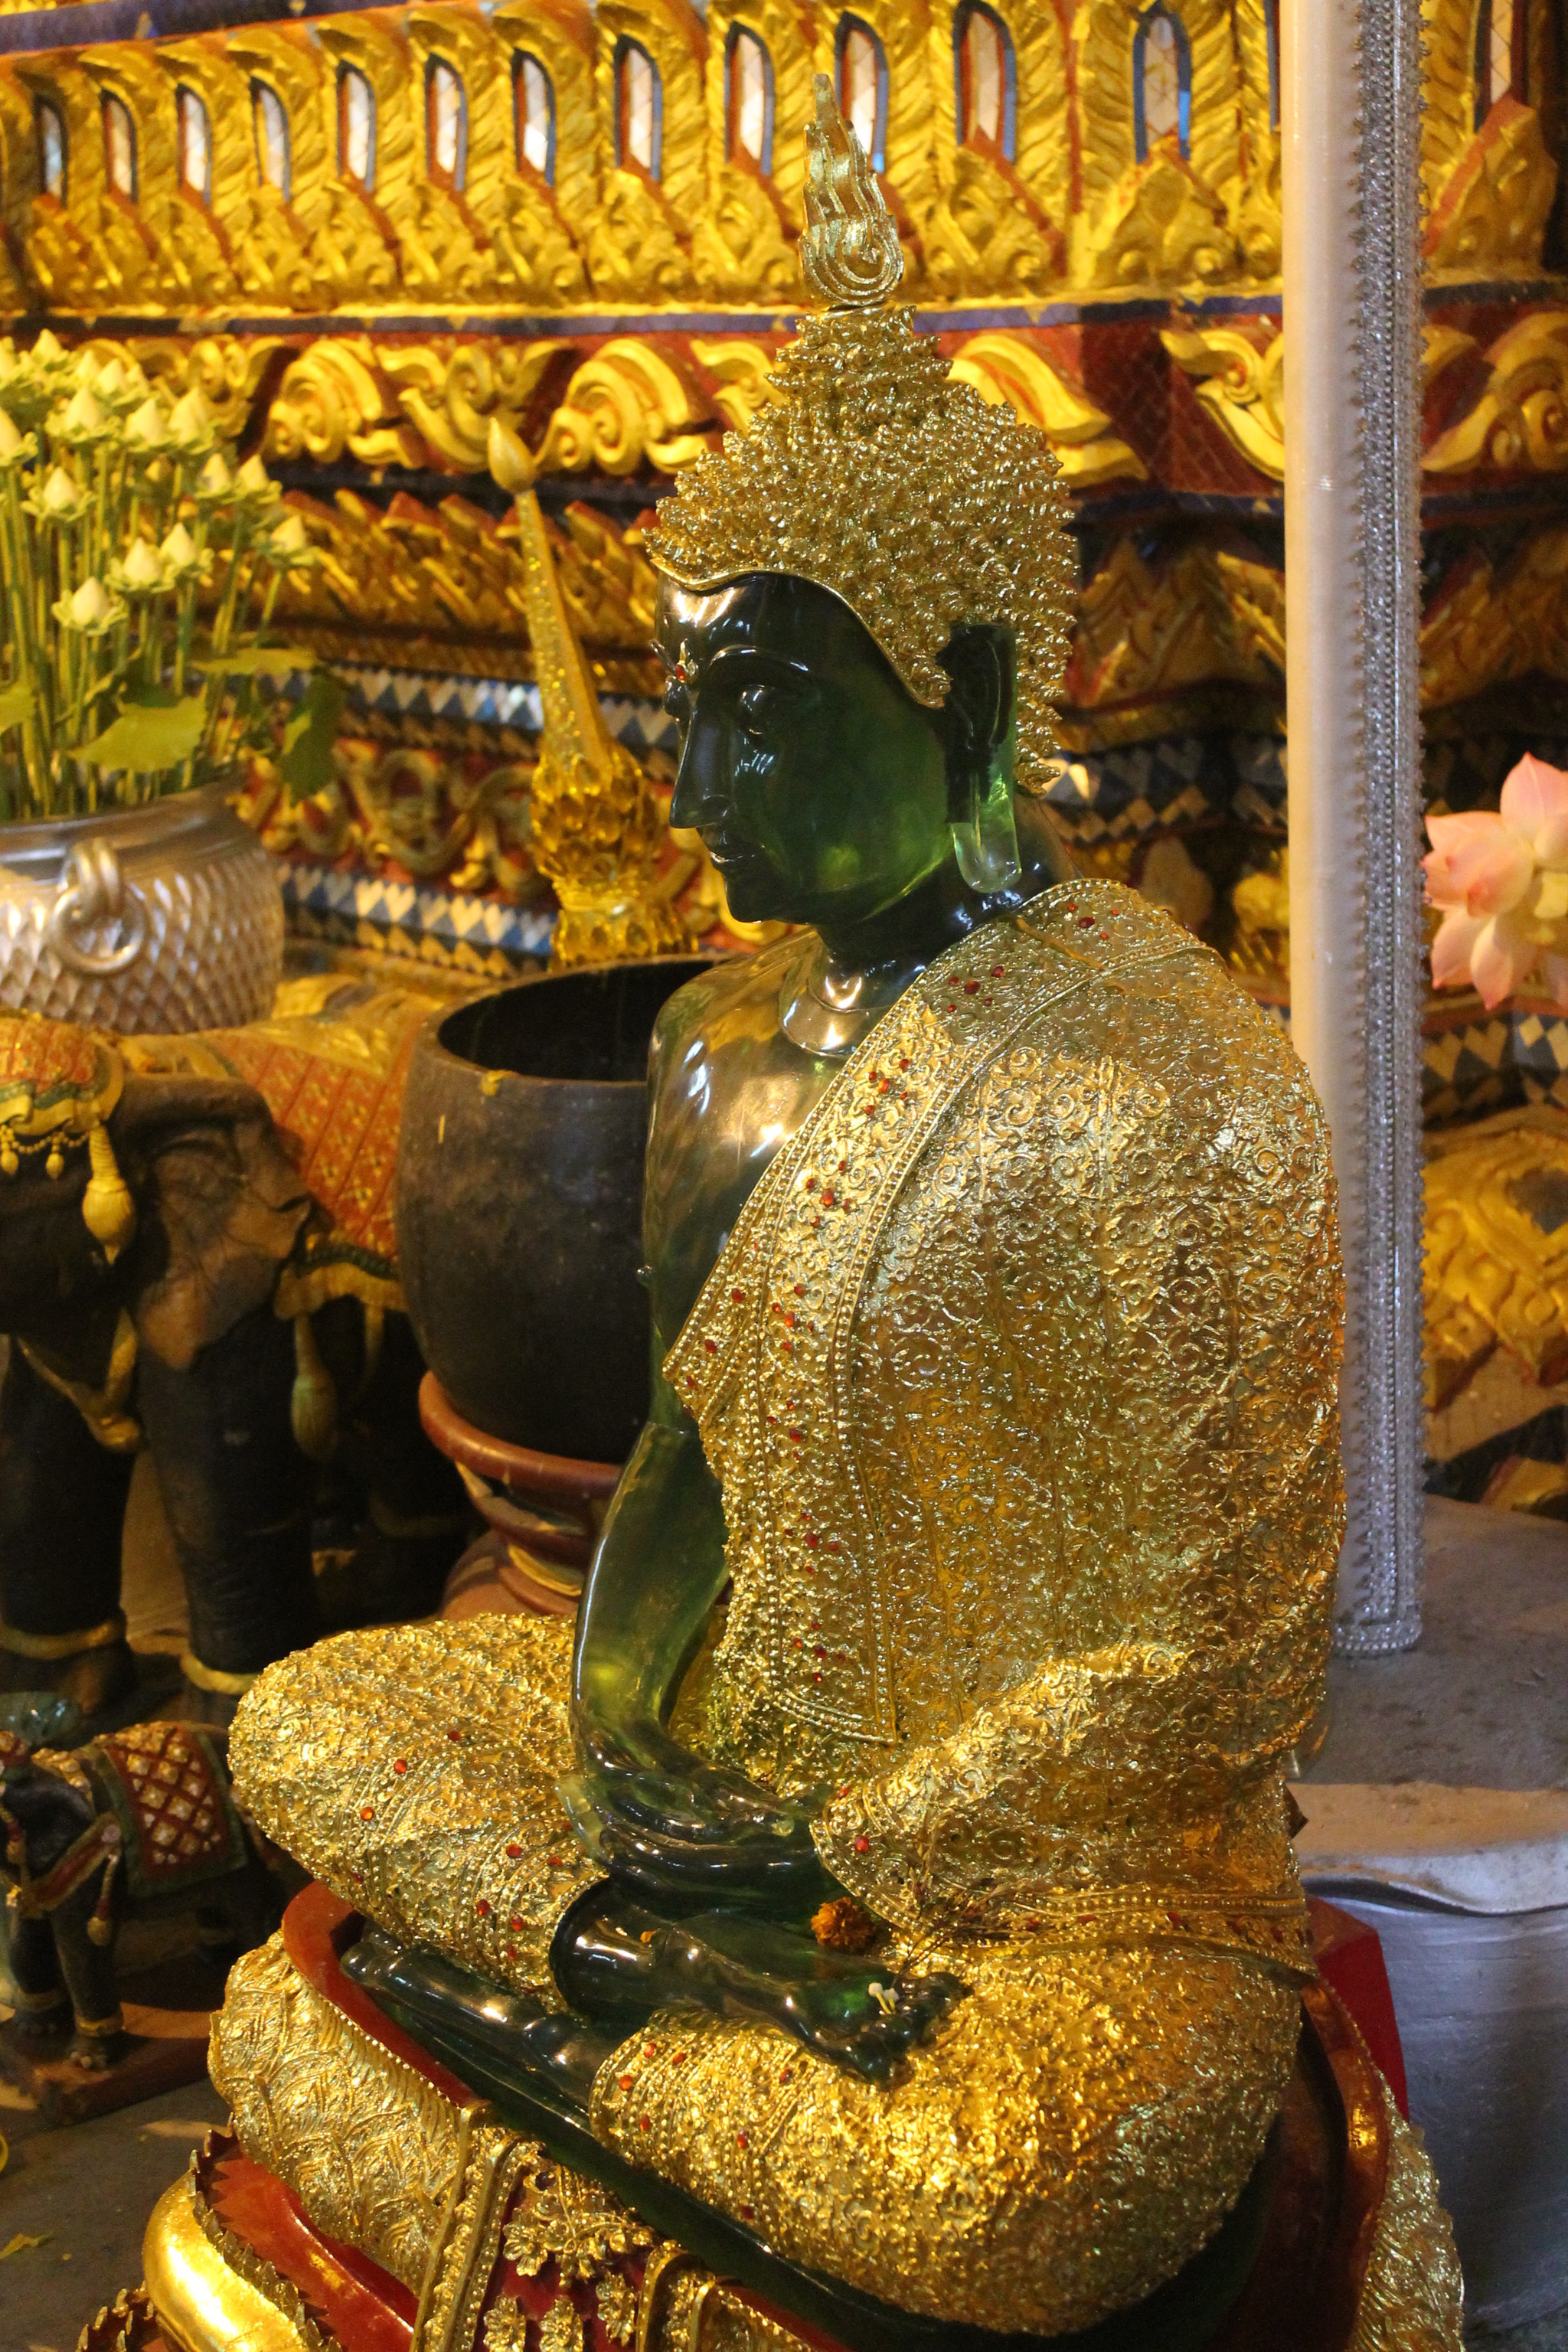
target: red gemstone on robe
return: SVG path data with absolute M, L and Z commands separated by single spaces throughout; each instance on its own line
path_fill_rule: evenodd
M 395 1760 L 394 1769 L 395 1773 L 400 1776 L 405 1774 L 408 1768 L 405 1759 L 400 1758 Z
M 862 1834 L 854 1841 L 854 1851 L 858 1853 L 866 1853 L 869 1849 L 869 1838 Z
M 513 1842 L 508 1844 L 506 1848 L 506 1853 L 509 1859 L 516 1860 L 521 1857 L 522 1848 L 519 1843 Z

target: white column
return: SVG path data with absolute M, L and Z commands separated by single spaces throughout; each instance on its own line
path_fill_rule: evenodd
M 1340 1579 L 1337 1646 L 1354 1653 L 1408 1647 L 1420 1633 L 1422 1414 L 1419 833 L 1420 752 L 1417 688 L 1420 283 L 1418 240 L 1419 0 L 1282 0 L 1281 16 L 1291 996 L 1292 1032 L 1328 1114 L 1339 1186 L 1348 1292 L 1342 1408 L 1349 1522 Z

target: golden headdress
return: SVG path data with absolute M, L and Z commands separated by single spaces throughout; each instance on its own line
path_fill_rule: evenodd
M 897 233 L 858 140 L 838 113 L 826 76 L 816 77 L 817 121 L 807 132 L 809 172 L 801 267 L 809 288 L 830 309 L 803 322 L 770 376 L 775 401 L 694 466 L 661 508 L 647 551 L 661 571 L 689 590 L 709 591 L 748 572 L 776 572 L 808 579 L 839 597 L 865 625 L 912 696 L 929 707 L 943 703 L 950 683 L 938 660 L 957 625 L 1005 623 L 1015 636 L 1018 702 L 1018 782 L 1037 791 L 1048 782 L 1054 703 L 1068 649 L 1068 607 L 1077 574 L 1065 493 L 1049 444 L 1005 405 L 989 405 L 972 386 L 952 380 L 935 339 L 915 333 L 909 306 L 882 307 L 903 272 Z

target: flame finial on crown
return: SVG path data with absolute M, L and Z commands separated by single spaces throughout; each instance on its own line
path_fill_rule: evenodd
M 809 289 L 821 300 L 844 310 L 878 308 L 900 282 L 904 260 L 895 225 L 857 135 L 839 110 L 829 77 L 819 73 L 815 79 L 816 119 L 807 130 L 808 177 L 805 194 L 807 224 L 800 244 L 802 272 Z

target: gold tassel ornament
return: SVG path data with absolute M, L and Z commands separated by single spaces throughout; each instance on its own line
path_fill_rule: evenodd
M 296 1443 L 308 1459 L 321 1464 L 330 1459 L 337 1442 L 337 1397 L 331 1376 L 320 1355 L 309 1314 L 299 1314 L 293 1319 L 296 1372 L 291 1392 L 291 1424 Z
M 91 1171 L 82 1202 L 82 1214 L 89 1232 L 102 1247 L 111 1265 L 135 1234 L 137 1216 L 135 1202 L 118 1166 L 107 1128 L 100 1122 L 90 1127 L 87 1137 Z

